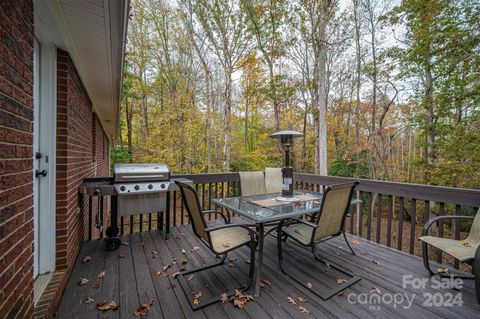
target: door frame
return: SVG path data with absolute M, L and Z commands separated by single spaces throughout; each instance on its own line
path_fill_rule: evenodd
M 34 105 L 39 108 L 37 112 L 38 116 L 34 121 L 39 121 L 38 129 L 33 133 L 38 135 L 38 145 L 34 145 L 33 160 L 36 161 L 35 152 L 39 151 L 43 155 L 38 164 L 38 170 L 47 170 L 47 176 L 37 178 L 33 171 L 36 186 L 34 190 L 34 219 L 37 223 L 33 229 L 38 232 L 34 236 L 34 242 L 35 255 L 39 257 L 34 268 L 34 276 L 55 271 L 56 253 L 56 148 L 57 104 L 56 94 L 57 90 L 57 50 L 52 40 L 51 33 L 36 16 L 35 27 L 35 35 L 39 45 L 39 95 Z

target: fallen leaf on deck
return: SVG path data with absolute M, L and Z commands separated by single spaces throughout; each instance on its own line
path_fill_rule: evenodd
M 170 263 L 173 265 L 177 264 L 177 258 L 173 258 L 175 259 Z
M 171 275 L 174 279 L 175 278 L 182 273 L 179 271 L 174 273 Z
M 98 282 L 94 282 L 92 285 L 93 290 L 94 289 L 96 289 L 100 288 L 100 284 Z
M 176 286 L 172 283 L 169 283 L 168 287 L 166 288 L 168 289 L 172 289 Z
M 229 264 L 228 262 L 228 267 L 230 268 L 234 268 L 235 266 L 235 264 L 234 264 L 230 262 Z
M 118 254 L 118 258 L 125 258 L 126 255 L 124 254 Z
M 295 304 L 297 304 L 293 298 L 289 296 L 287 298 L 288 303 Z
M 272 281 L 267 279 L 263 279 L 265 280 L 261 280 L 261 284 L 262 284 L 270 286 L 272 285 Z
M 118 309 L 119 305 L 114 301 L 113 300 L 109 302 L 106 300 L 105 300 L 102 302 L 97 304 L 97 309 L 103 311 L 114 310 Z
M 380 262 L 379 262 L 375 260 L 372 261 L 372 262 L 377 265 L 380 266 L 381 265 Z
M 337 291 L 336 296 L 338 296 L 340 297 L 344 295 L 344 291 L 343 290 L 338 292 Z
M 200 304 L 200 300 L 197 298 L 196 297 L 193 301 L 194 306 L 195 305 L 199 305 Z
M 87 296 L 85 299 L 85 304 L 90 304 L 94 302 L 94 299 L 90 297 Z
M 253 300 L 253 297 L 250 295 L 243 294 L 242 292 L 236 289 L 235 288 L 235 292 L 231 299 L 235 307 L 237 307 L 241 309 L 245 308 L 244 307 L 248 302 Z
M 106 274 L 106 271 L 104 271 L 100 272 L 97 276 L 99 278 L 104 278 Z
M 188 260 L 186 259 L 182 259 L 182 265 L 184 265 L 188 263 Z
M 157 276 L 159 276 L 163 273 L 161 271 L 157 271 L 155 274 Z
M 200 247 L 198 246 L 193 246 L 192 250 L 190 251 L 195 252 L 196 252 L 200 250 Z
M 168 265 L 164 265 L 163 264 L 162 269 L 164 272 L 167 271 L 170 267 L 169 263 Z
M 310 289 L 312 289 L 313 286 L 312 283 L 308 282 L 307 284 L 306 282 L 306 287 Z
M 341 284 L 349 282 L 345 279 L 338 279 L 336 280 L 337 284 Z
M 133 316 L 138 317 L 142 317 L 147 316 L 148 313 L 150 309 L 153 304 L 154 300 L 152 297 L 150 300 L 142 304 L 133 312 Z
M 83 275 L 80 279 L 79 285 L 82 286 L 88 283 L 90 281 L 84 276 Z
M 300 296 L 298 298 L 297 296 L 297 300 L 301 303 L 305 303 L 309 301 L 304 297 Z
M 176 234 L 175 239 L 179 240 L 184 238 L 183 237 L 179 235 L 177 235 Z
M 381 294 L 381 289 L 377 287 L 373 287 L 371 292 L 374 292 L 378 294 Z
M 439 273 L 448 273 L 448 268 L 438 268 L 437 271 Z
M 352 243 L 358 245 L 361 243 L 359 240 L 352 240 Z
M 228 302 L 228 295 L 225 293 L 223 293 L 220 297 L 220 302 L 223 304 Z
M 89 256 L 85 256 L 82 261 L 82 263 L 85 263 L 91 261 L 91 257 Z
M 194 275 L 192 274 L 190 275 L 186 278 L 188 280 L 186 281 L 191 281 L 194 277 Z
M 202 295 L 203 294 L 199 291 L 192 291 L 192 294 L 195 299 L 197 299 L 201 297 Z
M 298 306 L 300 307 L 298 308 L 302 314 L 309 314 L 310 312 L 309 310 L 302 306 Z
M 182 254 L 186 254 L 186 253 L 185 249 L 182 249 L 181 252 Z

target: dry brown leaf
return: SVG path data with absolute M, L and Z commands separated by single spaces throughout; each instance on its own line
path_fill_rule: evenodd
M 156 271 L 155 275 L 158 276 L 159 276 L 163 273 L 160 271 Z M 168 274 L 167 273 L 167 275 L 168 275 Z
M 268 285 L 266 286 L 270 286 L 272 285 L 272 281 L 267 279 L 263 279 L 265 280 L 261 280 L 261 284 Z
M 171 275 L 174 279 L 175 278 L 182 273 L 179 271 L 174 273 Z
M 91 257 L 89 256 L 85 256 L 82 261 L 82 263 L 85 263 L 91 261 Z
M 167 265 L 163 265 L 162 268 L 162 269 L 165 273 L 170 267 L 170 266 L 168 263 Z
M 231 299 L 235 307 L 237 307 L 241 309 L 245 308 L 244 307 L 248 302 L 253 300 L 253 297 L 250 295 L 243 294 L 240 290 L 235 289 L 235 292 Z
M 174 284 L 170 282 L 167 288 L 168 289 L 172 289 L 176 286 Z
M 373 260 L 372 262 L 377 265 L 380 266 L 381 265 L 380 262 L 376 261 L 378 260 Z
M 85 298 L 85 304 L 90 304 L 94 302 L 94 299 L 88 296 Z
M 462 243 L 463 246 L 467 247 L 471 247 L 471 244 L 465 240 L 463 240 Z
M 237 308 L 243 309 L 245 304 L 243 300 L 239 299 L 234 299 L 233 302 L 234 306 L 239 307 Z
M 175 239 L 179 240 L 184 238 L 183 237 L 179 235 L 177 235 L 176 234 Z
M 297 296 L 297 300 L 301 303 L 305 303 L 309 301 L 304 297 L 300 296 L 298 298 Z
M 192 274 L 190 275 L 186 278 L 188 280 L 186 281 L 191 281 L 194 277 L 194 275 Z
M 184 265 L 188 263 L 188 260 L 186 259 L 182 259 L 182 263 L 181 261 L 182 265 Z
M 124 254 L 118 254 L 118 258 L 124 258 L 127 256 Z
M 182 249 L 181 252 L 182 254 L 186 254 L 186 253 L 185 249 Z
M 289 296 L 287 298 L 288 303 L 295 304 L 297 304 L 293 298 Z
M 437 271 L 439 273 L 448 273 L 448 268 L 438 268 Z
M 82 286 L 88 283 L 90 281 L 85 277 L 87 276 L 82 276 L 80 279 L 79 285 Z
M 312 289 L 313 286 L 312 283 L 308 282 L 307 284 L 306 282 L 306 287 L 310 289 Z
M 360 245 L 358 244 L 362 243 L 358 240 L 352 240 L 352 243 L 356 245 Z
M 193 246 L 192 250 L 190 251 L 195 252 L 196 252 L 200 250 L 200 247 L 198 246 Z
M 92 285 L 93 290 L 94 289 L 96 289 L 100 288 L 100 283 L 96 282 L 95 281 Z
M 223 293 L 220 297 L 220 302 L 223 304 L 228 302 L 228 295 L 225 293 Z
M 142 317 L 147 316 L 148 313 L 150 309 L 153 304 L 154 300 L 152 297 L 150 300 L 142 304 L 133 312 L 133 316 L 138 317 Z
M 345 292 L 343 290 L 338 292 L 337 291 L 336 296 L 342 297 L 340 296 L 343 296 Z
M 202 295 L 203 294 L 199 291 L 192 291 L 192 294 L 195 299 L 199 299 Z
M 119 305 L 114 301 L 113 300 L 109 302 L 108 303 L 107 299 L 96 305 L 98 310 L 103 311 L 114 310 L 118 309 Z
M 373 287 L 371 292 L 374 292 L 378 294 L 381 294 L 381 289 L 377 287 Z
M 343 279 L 338 279 L 336 280 L 337 284 L 341 284 L 349 282 L 347 280 L 342 278 Z
M 104 271 L 100 272 L 97 276 L 99 278 L 104 278 L 106 274 L 106 271 Z
M 193 301 L 194 306 L 195 305 L 199 305 L 200 304 L 200 300 L 197 298 L 196 297 Z
M 309 314 L 310 312 L 309 310 L 302 306 L 298 306 L 300 307 L 298 308 L 302 314 Z

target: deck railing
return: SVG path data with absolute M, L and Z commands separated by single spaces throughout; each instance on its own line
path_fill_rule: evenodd
M 468 215 L 473 216 L 480 205 L 480 191 L 476 190 L 413 184 L 360 179 L 360 183 L 355 194 L 356 198 L 361 199 L 362 203 L 351 209 L 350 217 L 346 223 L 346 231 L 350 233 L 381 244 L 412 254 L 420 255 L 420 243 L 417 238 L 421 235 L 423 224 L 435 215 Z M 189 223 L 187 216 L 178 192 L 171 192 L 167 196 L 168 200 L 167 211 L 119 218 L 117 225 L 122 235 L 137 232 L 173 227 Z M 213 209 L 212 199 L 240 195 L 240 181 L 238 173 L 220 173 L 216 174 L 182 174 L 172 175 L 172 178 L 186 178 L 192 180 L 200 198 L 201 203 L 204 209 Z M 295 187 L 321 192 L 326 186 L 353 180 L 348 178 L 300 173 L 294 173 Z M 463 225 L 458 220 L 452 223 L 448 222 L 441 222 L 435 230 L 437 236 L 458 239 L 463 239 L 468 229 L 468 225 Z M 437 251 L 432 258 L 440 263 L 454 261 Z M 91 228 L 95 217 L 90 211 L 89 215 Z M 92 237 L 91 232 L 87 239 L 98 238 L 103 235 L 98 233 Z M 208 218 L 213 219 L 217 217 L 211 213 Z M 104 218 L 108 217 L 110 213 L 104 212 Z M 111 205 L 102 205 L 106 210 Z M 458 268 L 458 261 L 453 264 Z

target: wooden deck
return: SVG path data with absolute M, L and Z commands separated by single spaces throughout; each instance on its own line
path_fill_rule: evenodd
M 125 243 L 118 252 L 105 252 L 101 239 L 87 242 L 83 245 L 57 314 L 57 318 L 133 318 L 132 312 L 141 304 L 153 298 L 154 302 L 147 317 L 156 318 L 347 318 L 480 318 L 480 307 L 476 303 L 472 281 L 465 281 L 462 290 L 444 289 L 434 289 L 428 285 L 426 289 L 402 288 L 403 275 L 411 275 L 416 278 L 428 278 L 420 258 L 361 239 L 350 237 L 360 242 L 353 245 L 358 256 L 353 256 L 344 249 L 345 244 L 341 238 L 334 239 L 319 246 L 319 252 L 331 262 L 361 276 L 363 280 L 343 292 L 343 296 L 336 296 L 325 302 L 281 273 L 277 263 L 275 239 L 271 236 L 266 240 L 265 247 L 263 278 L 271 281 L 271 285 L 264 285 L 261 296 L 248 304 L 243 310 L 234 307 L 232 303 L 218 304 L 193 312 L 185 295 L 171 275 L 182 267 L 182 259 L 187 259 L 184 267 L 188 269 L 213 262 L 215 258 L 210 253 L 192 234 L 190 226 L 180 226 L 172 229 L 170 239 L 165 241 L 160 233 L 156 231 L 133 234 L 122 238 Z M 220 294 L 245 282 L 247 278 L 249 251 L 245 248 L 228 255 L 232 262 L 194 277 L 190 283 L 205 296 Z M 289 262 L 296 260 L 297 273 L 303 273 L 305 282 L 310 282 L 315 286 L 336 284 L 335 276 L 325 274 L 323 265 L 313 259 L 309 251 L 287 243 L 285 255 Z M 463 305 L 446 307 L 429 307 L 423 304 L 427 299 L 425 293 L 436 293 L 450 300 L 448 295 L 461 293 Z M 96 303 L 103 300 L 115 300 L 119 305 L 118 310 L 103 312 L 96 309 Z M 300 304 L 292 304 L 287 301 L 288 296 L 296 299 L 300 296 L 309 300 L 302 305 L 311 313 L 303 315 L 299 309 Z M 365 304 L 362 298 L 378 294 L 383 297 L 385 302 L 378 304 Z M 171 263 L 176 257 L 177 261 L 169 271 L 169 277 L 161 275 L 162 266 Z M 402 304 L 393 305 L 389 296 L 404 300 Z M 79 286 L 81 276 L 85 276 L 90 280 L 87 284 Z M 85 304 L 86 297 L 94 298 L 94 303 Z M 84 256 L 91 256 L 91 261 L 82 264 Z M 406 297 L 414 301 L 407 310 Z M 101 271 L 105 271 L 105 278 L 96 277 Z M 194 246 L 201 247 L 197 252 L 191 252 Z M 95 289 L 91 286 L 97 282 L 100 287 Z M 182 248 L 187 253 L 182 255 Z

